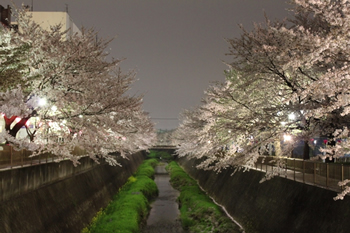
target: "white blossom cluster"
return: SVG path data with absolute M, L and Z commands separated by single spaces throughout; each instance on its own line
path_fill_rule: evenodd
M 182 124 L 177 131 L 178 155 L 202 160 L 198 168 L 218 170 L 233 166 L 239 169 L 253 166 L 260 155 L 290 156 L 297 142 L 304 142 L 304 159 L 309 159 L 309 153 L 315 137 L 328 137 L 327 147 L 320 156 L 335 158 L 343 156 L 350 150 L 348 127 L 350 123 L 350 64 L 350 0 L 290 0 L 292 15 L 284 20 L 269 20 L 267 16 L 265 23 L 255 23 L 251 32 L 240 26 L 242 32 L 240 37 L 227 40 L 229 47 L 228 55 L 232 58 L 227 64 L 229 69 L 225 73 L 226 79 L 225 83 L 217 83 L 208 88 L 201 106 L 191 110 L 184 111 Z M 279 173 L 278 167 L 273 173 Z M 265 178 L 271 178 L 272 173 Z
M 24 10 L 17 10 L 18 33 L 4 27 L 0 32 L 0 110 L 5 122 L 5 129 L 0 136 L 0 141 L 13 145 L 15 148 L 32 150 L 34 155 L 47 152 L 55 155 L 59 158 L 67 158 L 78 164 L 79 157 L 73 152 L 77 147 L 85 151 L 84 156 L 89 156 L 98 162 L 98 158 L 102 158 L 112 165 L 118 165 L 115 154 L 120 153 L 124 158 L 139 150 L 146 150 L 156 141 L 156 133 L 148 115 L 142 109 L 142 96 L 131 96 L 126 93 L 135 79 L 135 72 L 122 72 L 119 67 L 121 60 L 108 58 L 107 50 L 110 40 L 98 39 L 95 31 L 82 28 L 82 35 L 77 34 L 67 37 L 68 30 L 62 33 L 60 25 L 53 26 L 50 31 L 46 31 L 32 21 Z M 18 139 L 18 131 L 26 129 L 27 137 Z

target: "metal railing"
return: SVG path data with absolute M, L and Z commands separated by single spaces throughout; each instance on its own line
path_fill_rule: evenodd
M 350 179 L 350 164 L 336 163 L 325 163 L 321 161 L 304 160 L 300 159 L 286 158 L 279 158 L 267 156 L 265 157 L 260 157 L 255 165 L 255 170 L 260 170 L 266 172 L 273 172 L 281 177 L 282 177 L 307 184 L 316 186 L 336 191 L 341 191 L 344 187 L 338 185 L 339 182 L 346 179 Z M 277 160 L 282 160 L 283 167 L 275 165 Z
M 31 156 L 32 152 L 31 151 L 23 150 L 15 150 L 12 146 L 8 145 L 1 145 L 0 148 L 0 169 L 11 169 L 20 167 L 29 166 L 46 163 L 56 162 L 61 160 L 63 159 L 58 159 L 57 156 L 53 155 L 49 153 L 46 153 L 35 156 Z M 78 148 L 76 148 L 73 152 L 74 155 L 80 156 L 84 154 L 84 151 Z
M 260 156 L 255 165 L 255 169 L 266 172 L 270 172 L 274 171 L 281 177 L 311 185 L 313 185 L 332 190 L 337 191 L 343 190 L 343 187 L 339 186 L 338 182 L 346 179 L 350 179 L 350 164 L 336 163 L 324 163 L 320 161 L 305 160 L 292 158 L 278 158 L 271 156 Z M 0 152 L 0 170 L 10 169 L 47 163 L 58 162 L 58 157 L 48 153 L 32 156 L 30 151 L 23 150 L 17 151 L 12 148 L 12 146 L 2 144 Z M 77 147 L 73 153 L 80 157 L 85 152 Z M 285 165 L 282 167 L 276 165 L 276 160 L 282 160 Z

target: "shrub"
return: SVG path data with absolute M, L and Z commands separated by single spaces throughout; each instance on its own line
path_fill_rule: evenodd
M 148 200 L 158 195 L 158 189 L 156 183 L 151 179 L 154 175 L 154 166 L 158 163 L 154 158 L 149 160 L 145 160 L 140 166 L 134 176 L 129 177 L 127 182 L 119 191 L 108 206 L 102 211 L 98 212 L 89 226 L 83 229 L 82 233 L 95 233 L 101 232 L 105 233 L 112 232 L 139 232 L 140 230 L 139 225 L 146 220 L 150 208 Z

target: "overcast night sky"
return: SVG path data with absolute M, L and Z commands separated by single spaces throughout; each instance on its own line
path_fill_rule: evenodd
M 112 58 L 126 58 L 121 65 L 122 70 L 127 71 L 133 69 L 137 71 L 137 80 L 132 87 L 131 94 L 144 94 L 143 108 L 153 119 L 158 129 L 172 129 L 178 126 L 177 118 L 183 109 L 190 109 L 199 105 L 204 91 L 213 81 L 224 81 L 223 71 L 227 68 L 222 61 L 230 61 L 230 57 L 224 55 L 228 52 L 228 45 L 224 39 L 238 37 L 240 34 L 239 23 L 249 30 L 254 22 L 264 22 L 264 11 L 270 19 L 284 19 L 288 14 L 288 4 L 283 0 L 65 0 L 15 0 L 14 2 L 19 6 L 23 3 L 31 6 L 33 1 L 33 11 L 65 11 L 68 7 L 68 13 L 78 27 L 93 28 L 99 32 L 99 36 L 105 38 L 115 38 L 110 45 Z M 3 6 L 11 5 L 11 0 L 1 1 Z

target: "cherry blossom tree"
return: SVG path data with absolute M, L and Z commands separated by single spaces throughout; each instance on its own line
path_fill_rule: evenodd
M 297 126 L 288 120 L 287 114 L 275 114 L 282 111 L 284 105 L 275 105 L 278 101 L 282 103 L 282 97 L 277 96 L 278 89 L 275 88 L 268 91 L 266 84 L 263 79 L 257 79 L 249 85 L 245 86 L 246 79 L 237 72 L 231 71 L 226 71 L 226 82 L 223 84 L 218 83 L 208 88 L 205 97 L 201 106 L 193 111 L 188 111 L 184 112 L 183 121 L 177 132 L 177 136 L 180 144 L 178 151 L 179 155 L 199 158 L 203 161 L 198 168 L 211 169 L 219 171 L 230 166 L 241 168 L 241 166 L 253 166 L 260 155 L 272 152 L 271 146 L 280 141 L 282 137 L 286 132 L 295 131 Z M 291 148 L 289 144 L 282 149 L 290 152 Z
M 177 151 L 182 155 L 204 159 L 199 167 L 218 170 L 230 166 L 251 165 L 267 146 L 283 140 L 282 136 L 286 133 L 290 133 L 294 140 L 304 141 L 304 160 L 309 158 L 310 139 L 316 136 L 328 136 L 333 143 L 325 150 L 327 157 L 339 157 L 349 150 L 347 125 L 349 124 L 349 64 L 349 32 L 350 2 L 346 0 L 327 1 L 307 0 L 291 0 L 293 16 L 281 21 L 272 21 L 267 18 L 264 24 L 255 24 L 251 32 L 240 26 L 243 32 L 239 38 L 227 39 L 230 46 L 228 54 L 232 58 L 228 65 L 233 74 L 228 76 L 225 84 L 217 85 L 209 88 L 202 106 L 193 111 L 184 112 L 184 120 L 178 132 L 178 137 L 181 143 Z M 281 153 L 289 156 L 288 150 Z
M 341 157 L 349 153 L 349 133 L 348 129 L 349 123 L 349 64 L 349 49 L 350 44 L 348 39 L 349 33 L 350 1 L 342 0 L 344 1 L 296 1 L 297 6 L 296 11 L 298 14 L 312 12 L 317 20 L 316 26 L 319 36 L 319 40 L 315 41 L 316 49 L 310 53 L 314 64 L 318 65 L 324 69 L 317 81 L 312 83 L 302 92 L 301 96 L 312 96 L 313 100 L 323 103 L 323 106 L 318 106 L 311 111 L 310 114 L 325 118 L 330 118 L 332 121 L 329 128 L 335 132 L 331 136 L 332 143 L 330 143 L 324 151 L 326 155 L 335 158 Z M 337 196 L 334 200 L 343 199 L 346 194 L 350 192 L 350 188 L 345 185 L 349 183 L 348 179 L 338 184 L 345 187 L 344 191 Z M 308 22 L 304 18 L 300 17 L 304 22 Z
M 110 154 L 118 151 L 123 156 L 148 148 L 155 140 L 153 125 L 147 115 L 142 109 L 142 96 L 130 96 L 126 94 L 135 79 L 134 71 L 124 73 L 119 69 L 120 60 L 108 60 L 106 51 L 110 41 L 102 39 L 96 40 L 96 31 L 82 29 L 82 35 L 75 34 L 67 38 L 67 31 L 62 32 L 60 25 L 54 25 L 50 31 L 46 31 L 33 22 L 24 11 L 18 10 L 18 19 L 19 31 L 15 33 L 10 31 L 3 31 L 0 37 L 10 37 L 8 44 L 17 48 L 26 47 L 23 65 L 18 65 L 16 69 L 20 82 L 15 79 L 16 88 L 10 81 L 6 91 L 0 93 L 0 110 L 3 114 L 6 122 L 5 131 L 1 135 L 1 139 L 19 148 L 33 149 L 37 153 L 49 152 L 63 158 L 69 158 L 75 162 L 79 159 L 72 152 L 77 147 L 84 149 L 86 154 L 94 159 L 103 158 L 113 165 L 117 164 L 115 157 Z M 28 138 L 22 139 L 15 138 L 18 132 L 23 127 L 27 128 Z M 1 68 L 7 64 L 0 63 Z

